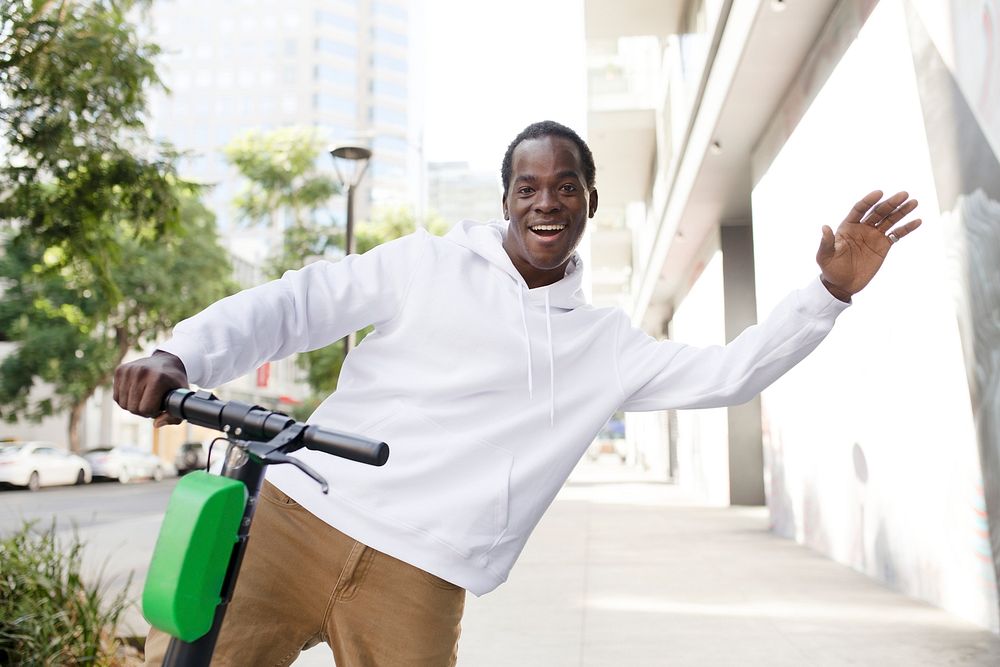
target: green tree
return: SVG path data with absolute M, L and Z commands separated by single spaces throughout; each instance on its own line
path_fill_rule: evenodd
M 63 255 L 62 245 L 50 245 L 24 228 L 10 236 L 0 257 L 0 279 L 7 283 L 0 307 L 0 329 L 16 346 L 0 365 L 0 416 L 11 422 L 20 418 L 39 419 L 60 410 L 69 410 L 68 436 L 71 450 L 80 451 L 78 428 L 85 403 L 98 387 L 109 384 L 114 370 L 128 352 L 170 329 L 176 322 L 232 291 L 231 269 L 218 242 L 214 218 L 190 188 L 178 186 L 181 218 L 178 228 L 153 242 L 134 236 L 124 225 L 115 228 L 121 261 L 110 269 L 109 277 L 122 298 L 114 300 L 104 282 L 97 280 L 91 263 Z M 116 304 L 109 313 L 107 303 Z
M 129 18 L 147 7 L 150 0 L 0 0 L 0 145 L 8 157 L 0 163 L 0 230 L 17 226 L 19 233 L 31 233 L 47 246 L 61 251 L 52 256 L 84 258 L 111 297 L 112 307 L 118 294 L 108 272 L 124 259 L 118 251 L 121 234 L 152 237 L 177 224 L 179 214 L 175 183 L 175 156 L 169 148 L 152 146 L 143 126 L 147 88 L 160 84 L 153 62 L 159 48 L 143 40 L 139 29 Z
M 418 226 L 412 210 L 405 206 L 377 208 L 372 219 L 361 223 L 356 232 L 357 252 L 364 253 L 378 245 L 414 232 Z M 448 231 L 447 225 L 440 217 L 435 214 L 423 221 L 424 228 L 432 234 L 441 236 Z M 335 238 L 335 243 L 342 247 L 342 236 L 339 232 Z
M 319 220 L 319 212 L 338 191 L 336 180 L 316 167 L 323 150 L 323 143 L 316 131 L 309 128 L 289 127 L 266 132 L 251 130 L 236 137 L 224 150 L 226 158 L 239 172 L 244 179 L 244 187 L 233 201 L 241 218 L 251 224 L 267 224 L 271 229 L 283 231 L 282 249 L 272 258 L 271 273 L 276 277 L 289 268 L 298 268 L 309 256 L 323 256 L 333 244 L 334 229 L 330 224 Z

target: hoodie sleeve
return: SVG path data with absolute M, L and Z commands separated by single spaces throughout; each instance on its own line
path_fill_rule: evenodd
M 618 335 L 618 369 L 624 395 L 623 410 L 635 411 L 692 408 L 708 408 L 739 404 L 750 400 L 809 354 L 829 333 L 836 318 L 848 305 L 833 298 L 818 279 L 785 297 L 766 320 L 745 330 L 727 345 L 700 348 L 667 340 L 659 341 L 635 328 L 623 316 Z
M 170 339 L 157 348 L 178 356 L 186 366 L 189 382 L 208 387 L 218 386 L 250 371 L 266 361 L 283 358 L 293 353 L 321 348 L 367 325 L 384 326 L 399 312 L 429 236 L 422 231 L 379 246 L 362 255 L 351 255 L 337 262 L 319 261 L 298 270 L 286 272 L 281 278 L 222 299 L 192 317 L 177 324 Z

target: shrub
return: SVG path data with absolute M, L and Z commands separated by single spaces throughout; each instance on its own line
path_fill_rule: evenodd
M 116 667 L 127 664 L 121 642 L 115 636 L 116 625 L 127 606 L 126 587 L 108 600 L 103 599 L 103 582 L 99 575 L 94 582 L 85 581 L 81 574 L 83 546 L 75 532 L 67 544 L 56 538 L 54 521 L 47 530 L 36 531 L 33 523 L 26 523 L 20 530 L 0 540 L 0 665 L 42 665 Z

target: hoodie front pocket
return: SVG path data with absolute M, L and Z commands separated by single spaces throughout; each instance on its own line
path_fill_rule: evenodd
M 424 534 L 447 546 L 465 558 L 488 553 L 506 530 L 508 517 L 508 493 L 513 457 L 509 451 L 488 443 L 456 435 L 410 408 L 400 407 L 391 417 L 357 429 L 359 433 L 389 443 L 390 453 L 388 462 L 381 469 L 362 466 L 340 480 L 331 489 L 374 514 Z

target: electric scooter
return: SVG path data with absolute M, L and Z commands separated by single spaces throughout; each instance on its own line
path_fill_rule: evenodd
M 172 636 L 163 664 L 167 667 L 208 667 L 238 575 L 267 465 L 284 463 L 296 466 L 328 492 L 327 481 L 302 461 L 287 455 L 303 447 L 370 465 L 381 466 L 388 460 L 389 449 L 386 443 L 298 422 L 281 413 L 237 401 L 223 402 L 209 392 L 178 389 L 167 393 L 163 408 L 174 417 L 225 433 L 226 447 L 221 476 L 198 470 L 182 477 L 170 499 L 146 579 L 142 599 L 143 614 L 150 624 Z

